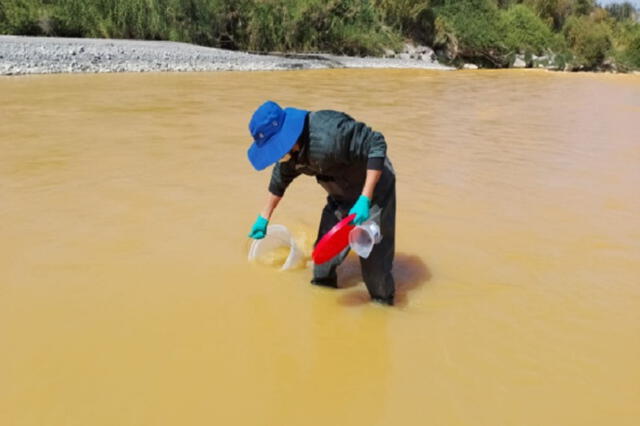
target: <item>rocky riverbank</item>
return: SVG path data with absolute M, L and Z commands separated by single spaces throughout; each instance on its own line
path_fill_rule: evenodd
M 312 69 L 333 68 L 414 68 L 447 70 L 452 68 L 442 65 L 429 55 L 386 58 L 369 58 L 347 57 L 324 54 L 275 54 L 267 55 L 239 52 L 175 42 L 101 39 L 50 38 L 42 37 L 0 36 L 0 75 L 48 74 L 57 73 L 153 72 L 168 71 L 234 71 Z

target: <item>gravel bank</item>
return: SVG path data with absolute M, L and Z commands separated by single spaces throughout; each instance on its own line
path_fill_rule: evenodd
M 239 70 L 244 71 L 337 68 L 400 68 L 451 69 L 436 62 L 408 59 L 358 58 L 329 55 L 258 55 L 175 42 L 101 39 L 48 38 L 41 37 L 0 36 L 0 75 L 46 74 L 55 73 L 153 72 L 164 71 L 223 71 Z

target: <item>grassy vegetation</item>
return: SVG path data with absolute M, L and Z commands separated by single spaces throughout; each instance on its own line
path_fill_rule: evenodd
M 637 11 L 628 3 L 601 8 L 592 0 L 0 0 L 0 33 L 7 34 L 145 39 L 183 41 L 209 46 L 254 51 L 322 51 L 353 55 L 380 55 L 385 48 L 399 49 L 405 39 L 432 46 L 443 60 L 456 64 L 472 62 L 489 67 L 508 67 L 517 55 L 523 55 L 530 64 L 533 57 L 543 57 L 560 68 L 594 70 L 614 67 L 621 70 L 640 69 L 640 24 Z
M 257 51 L 329 51 L 352 55 L 381 54 L 383 47 L 398 47 L 401 37 L 384 24 L 380 15 L 369 0 L 128 0 L 0 0 L 0 33 L 30 35 L 73 36 L 184 41 L 208 46 Z

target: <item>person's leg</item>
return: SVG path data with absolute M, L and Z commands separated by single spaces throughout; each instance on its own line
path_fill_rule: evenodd
M 345 250 L 331 260 L 319 265 L 314 264 L 313 271 L 313 278 L 310 282 L 315 285 L 337 288 L 337 275 L 336 270 L 346 257 L 350 249 L 346 248 Z M 338 206 L 329 198 L 322 212 L 317 238 L 314 247 L 323 236 L 334 226 L 340 221 Z
M 391 179 L 385 189 L 386 193 L 378 200 L 374 198 L 374 203 L 380 207 L 381 211 L 379 221 L 382 238 L 381 242 L 375 245 L 368 259 L 360 258 L 363 278 L 369 292 L 373 301 L 390 305 L 394 305 L 395 285 L 392 273 L 393 262 L 395 250 L 395 223 L 396 207 L 395 184 L 395 178 L 392 173 L 387 179 Z

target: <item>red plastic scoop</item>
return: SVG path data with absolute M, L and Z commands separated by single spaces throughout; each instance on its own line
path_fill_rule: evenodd
M 317 244 L 312 254 L 313 261 L 317 264 L 321 264 L 330 260 L 344 250 L 349 243 L 348 239 L 350 231 L 356 226 L 352 222 L 356 215 L 352 214 L 342 220 L 327 232 L 320 240 Z

